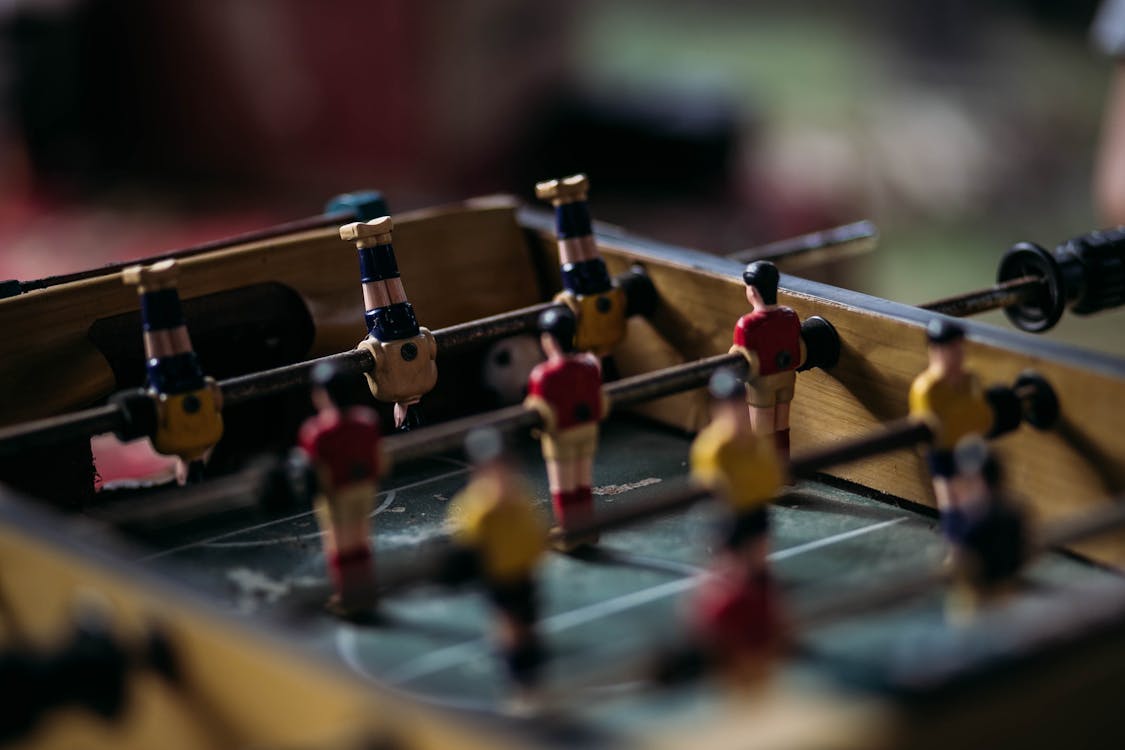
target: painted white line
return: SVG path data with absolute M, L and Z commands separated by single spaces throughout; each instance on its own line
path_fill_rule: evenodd
M 200 543 L 200 546 L 212 549 L 236 549 L 265 547 L 307 541 L 317 539 L 323 536 L 325 532 L 316 532 L 307 534 L 287 536 L 256 540 Z
M 147 561 L 171 555 L 181 551 L 207 545 L 234 536 L 312 515 L 313 511 L 310 510 L 275 519 L 251 526 L 234 530 L 208 538 L 160 551 L 144 557 L 140 558 L 140 562 Z M 387 494 L 405 491 L 467 473 L 469 468 L 462 468 L 378 493 L 377 498 Z
M 909 518 L 904 516 L 839 534 L 775 552 L 769 555 L 769 559 L 774 562 L 783 560 L 842 541 L 898 524 L 907 520 Z
M 373 511 L 369 516 L 373 518 L 383 512 L 391 506 L 396 498 L 397 489 L 388 491 L 386 499 L 377 507 Z
M 695 586 L 702 575 L 694 575 L 625 594 L 615 598 L 595 603 L 549 617 L 541 622 L 543 632 L 556 633 L 682 592 Z M 484 639 L 475 639 L 432 651 L 391 671 L 384 679 L 393 684 L 402 684 L 457 665 L 471 658 L 479 657 L 490 644 Z M 908 519 L 904 516 L 781 550 L 770 555 L 772 561 L 782 560 L 892 526 Z

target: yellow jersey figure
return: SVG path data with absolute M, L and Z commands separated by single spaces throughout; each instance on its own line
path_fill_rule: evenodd
M 935 318 L 927 327 L 929 346 L 929 367 L 914 380 L 909 395 L 910 415 L 926 422 L 933 429 L 934 437 L 928 457 L 928 462 L 939 510 L 944 514 L 958 505 L 955 489 L 950 480 L 955 473 L 953 452 L 958 443 L 968 438 L 983 438 L 992 428 L 994 419 L 992 410 L 976 375 L 964 369 L 963 329 L 954 323 Z
M 538 608 L 535 572 L 548 544 L 546 526 L 533 505 L 532 496 L 522 480 L 503 458 L 502 438 L 493 428 L 471 432 L 466 441 L 466 449 L 475 466 L 473 479 L 453 500 L 448 515 L 455 544 L 469 554 L 467 559 L 480 577 L 499 616 L 498 639 L 505 656 L 509 674 L 522 693 L 529 693 L 537 686 L 543 653 L 537 629 Z
M 690 459 L 692 477 L 724 499 L 735 513 L 748 513 L 764 510 L 785 482 L 784 473 L 773 436 L 755 433 L 746 404 L 743 384 L 729 372 L 722 371 L 712 378 L 711 391 L 716 400 L 712 422 L 697 436 L 691 448 Z
M 574 344 L 576 350 L 590 352 L 599 357 L 608 356 L 623 339 L 626 331 L 626 298 L 624 290 L 611 278 L 594 236 L 587 198 L 589 182 L 585 175 L 580 174 L 536 184 L 537 198 L 551 202 L 555 211 L 560 267 L 563 290 L 554 300 L 567 305 L 574 314 L 577 322 Z
M 148 266 L 136 266 L 125 269 L 122 274 L 123 281 L 136 287 L 139 294 L 149 392 L 156 404 L 157 423 L 151 437 L 153 446 L 159 453 L 180 457 L 178 473 L 191 481 L 201 478 L 204 461 L 223 434 L 222 394 L 215 381 L 204 375 L 186 327 L 177 286 L 178 268 L 175 260 L 170 259 Z
M 783 645 L 784 619 L 776 585 L 769 568 L 769 504 L 785 481 L 785 473 L 773 435 L 756 433 L 745 399 L 745 385 L 729 371 L 720 370 L 711 378 L 710 391 L 715 400 L 713 420 L 695 439 L 690 452 L 691 477 L 727 502 L 728 508 L 714 563 L 693 600 L 695 632 L 701 644 L 730 677 L 747 684 L 759 684 L 769 673 L 775 655 Z

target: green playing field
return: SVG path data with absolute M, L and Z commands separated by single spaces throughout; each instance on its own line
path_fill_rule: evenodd
M 326 590 L 316 520 L 307 512 L 260 524 L 194 529 L 147 557 L 248 617 L 291 615 L 294 610 L 314 611 L 294 632 L 317 650 L 370 680 L 436 703 L 489 714 L 504 711 L 511 693 L 488 637 L 490 618 L 486 601 L 474 587 L 451 591 L 428 585 L 386 597 L 378 623 L 345 623 L 307 604 Z M 710 555 L 713 509 L 704 506 L 603 536 L 599 555 L 587 560 L 552 553 L 543 568 L 541 625 L 550 654 L 546 678 L 548 695 L 565 695 L 565 704 L 586 727 L 617 732 L 696 720 L 708 707 L 713 686 L 690 686 L 659 693 L 639 685 L 631 668 L 659 647 L 681 639 L 691 592 Z M 894 692 L 928 687 L 993 662 L 1025 643 L 1013 622 L 1040 619 L 1079 585 L 1121 585 L 1116 575 L 1056 553 L 1035 563 L 1018 598 L 969 629 L 945 625 L 943 593 L 936 591 L 897 606 L 805 632 L 779 679 L 799 684 Z M 773 564 L 792 608 L 895 577 L 923 565 L 939 565 L 945 553 L 934 516 L 824 483 L 802 484 L 777 503 L 773 511 Z M 467 480 L 470 471 L 460 457 L 443 456 L 398 467 L 379 495 L 373 524 L 378 565 L 403 564 L 417 544 L 441 532 L 448 502 Z M 605 426 L 595 472 L 596 500 L 600 509 L 636 502 L 685 478 L 689 437 L 640 421 L 618 420 Z M 547 514 L 547 487 L 537 445 L 529 440 L 518 445 L 518 458 Z M 935 652 L 944 671 L 933 672 Z

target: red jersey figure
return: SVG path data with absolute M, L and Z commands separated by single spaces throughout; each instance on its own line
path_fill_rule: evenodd
M 535 367 L 530 376 L 526 404 L 540 413 L 543 420 L 541 440 L 556 521 L 561 528 L 569 529 L 587 522 L 593 515 L 592 482 L 592 467 L 598 439 L 598 423 L 606 412 L 602 387 L 600 364 L 592 354 L 571 352 L 576 325 L 573 314 L 563 310 L 548 310 L 540 316 L 541 343 L 547 360 Z M 582 541 L 591 545 L 598 540 L 594 537 Z
M 750 376 L 746 386 L 747 401 L 754 430 L 761 435 L 774 434 L 779 453 L 787 460 L 789 456 L 789 411 L 794 392 L 797 369 L 806 357 L 798 315 L 791 309 L 777 304 L 779 273 L 774 265 L 766 261 L 758 261 L 748 265 L 743 274 L 747 299 L 753 310 L 738 320 L 734 330 L 732 352 L 741 352 L 750 363 Z
M 336 592 L 328 604 L 331 610 L 343 615 L 355 615 L 371 609 L 376 602 L 376 593 L 373 558 L 369 537 L 371 515 L 377 491 L 377 480 L 382 473 L 381 438 L 377 414 L 371 409 L 359 406 L 344 408 L 346 393 L 342 375 L 331 364 L 320 364 L 313 370 L 312 402 L 319 412 L 305 422 L 299 433 L 299 447 L 317 470 L 320 492 L 315 502 L 316 516 L 323 535 L 323 548 L 327 567 Z

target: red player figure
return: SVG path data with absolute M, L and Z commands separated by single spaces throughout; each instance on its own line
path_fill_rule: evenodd
M 313 370 L 312 400 L 318 413 L 305 422 L 299 433 L 299 446 L 316 468 L 321 491 L 315 502 L 316 515 L 323 534 L 323 547 L 327 566 L 336 591 L 328 606 L 342 615 L 354 615 L 370 610 L 376 602 L 376 593 L 373 557 L 369 539 L 370 519 L 377 491 L 377 481 L 384 468 L 381 452 L 381 438 L 377 414 L 372 409 L 359 406 L 344 407 L 347 397 L 346 384 L 342 375 L 331 364 L 320 364 Z
M 798 315 L 790 308 L 777 304 L 779 274 L 775 266 L 767 261 L 758 261 L 748 265 L 743 274 L 747 298 L 753 310 L 739 319 L 734 329 L 732 350 L 742 353 L 751 364 L 747 384 L 747 402 L 754 430 L 762 435 L 774 434 L 779 454 L 787 460 L 789 456 L 789 412 L 794 393 L 797 369 L 806 357 Z
M 722 545 L 713 567 L 701 585 L 695 600 L 695 624 L 698 636 L 709 653 L 713 663 L 720 665 L 722 672 L 743 684 L 760 685 L 768 675 L 778 653 L 785 645 L 785 624 L 777 587 L 768 565 L 768 523 L 765 513 L 729 514 L 723 534 Z
M 590 520 L 593 513 L 592 484 L 592 467 L 598 439 L 598 423 L 606 412 L 599 361 L 592 354 L 571 352 L 576 323 L 573 314 L 566 310 L 551 309 L 540 315 L 541 343 L 547 360 L 535 367 L 530 375 L 526 405 L 542 414 L 543 426 L 541 440 L 556 521 L 562 529 L 574 528 Z M 596 543 L 596 538 L 585 539 L 584 543 Z

